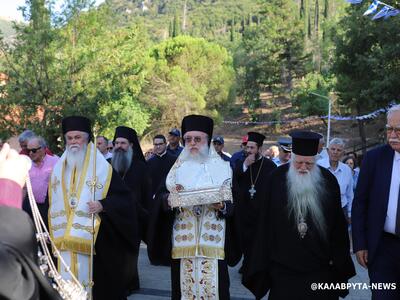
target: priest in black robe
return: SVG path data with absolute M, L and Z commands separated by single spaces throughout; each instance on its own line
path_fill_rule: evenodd
M 178 157 L 171 154 L 167 151 L 167 145 L 165 136 L 161 135 L 156 135 L 153 139 L 153 150 L 154 154 L 147 162 L 148 167 L 151 180 L 151 187 L 152 185 L 151 192 L 153 198 L 157 191 L 160 185 L 165 179 L 168 173 Z
M 155 264 L 163 264 L 170 263 L 171 269 L 172 299 L 229 299 L 229 277 L 227 265 L 234 265 L 240 260 L 234 238 L 234 227 L 230 223 L 233 213 L 232 195 L 230 184 L 232 177 L 232 171 L 229 162 L 223 161 L 210 144 L 212 135 L 213 125 L 212 119 L 204 116 L 192 115 L 184 118 L 182 122 L 182 131 L 184 139 L 185 147 L 167 177 L 165 184 L 158 191 L 154 200 L 154 205 L 150 218 L 148 244 L 149 259 Z
M 315 158 L 317 152 L 320 135 L 312 132 L 302 131 L 292 133 L 293 143 L 293 154 L 291 162 L 278 168 L 272 173 L 267 185 L 267 195 L 262 207 L 260 221 L 256 241 L 253 245 L 252 253 L 244 263 L 243 283 L 259 300 L 270 290 L 269 299 L 337 299 L 344 296 L 348 293 L 348 289 L 312 290 L 311 283 L 347 283 L 348 279 L 355 275 L 355 270 L 350 254 L 349 240 L 346 221 L 342 213 L 339 186 L 334 176 L 328 171 L 316 165 Z
M 135 260 L 132 266 L 134 270 L 134 277 L 130 283 L 129 292 L 140 289 L 139 275 L 137 266 L 140 246 L 140 239 L 145 240 L 147 228 L 148 211 L 152 200 L 151 187 L 151 179 L 149 175 L 148 170 L 139 141 L 135 130 L 125 126 L 119 126 L 116 129 L 113 141 L 114 145 L 113 154 L 111 161 L 113 168 L 121 177 L 126 187 L 130 190 L 134 204 L 138 213 L 138 221 L 140 238 L 137 242 L 134 253 L 135 257 Z
M 49 186 L 49 197 L 50 201 L 49 216 L 49 225 L 50 233 L 63 258 L 79 281 L 89 290 L 90 281 L 91 215 L 95 214 L 95 234 L 93 274 L 93 300 L 125 299 L 129 283 L 133 275 L 133 268 L 126 268 L 134 263 L 134 251 L 139 239 L 136 208 L 130 192 L 120 178 L 90 140 L 92 138 L 90 121 L 85 117 L 73 116 L 63 119 L 62 126 L 66 146 L 66 150 L 54 167 Z M 62 266 L 60 270 L 62 276 L 68 278 L 69 274 Z M 93 190 L 95 195 L 93 200 Z M 96 158 L 96 164 L 93 163 Z
M 265 186 L 268 180 L 269 175 L 277 166 L 269 159 L 261 155 L 263 142 L 266 136 L 256 132 L 248 132 L 248 141 L 246 145 L 246 150 L 247 156 L 244 161 L 237 164 L 234 171 L 234 183 L 238 184 L 237 192 L 235 199 L 236 224 L 238 227 L 238 231 L 240 235 L 241 247 L 244 256 L 248 256 L 257 228 L 261 202 L 265 201 L 266 191 Z

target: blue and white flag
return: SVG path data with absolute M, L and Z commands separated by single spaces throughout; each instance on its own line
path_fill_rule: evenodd
M 385 17 L 390 10 L 390 7 L 386 6 L 385 6 L 371 19 L 374 20 L 378 19 L 384 17 Z
M 398 9 L 391 9 L 384 17 L 385 20 L 392 16 L 395 16 L 399 14 L 400 12 L 400 10 Z
M 348 3 L 353 4 L 358 4 L 362 3 L 362 0 L 346 0 Z
M 379 1 L 375 0 L 374 0 L 372 4 L 371 4 L 367 10 L 368 11 L 365 11 L 363 15 L 365 15 L 363 16 L 369 15 L 376 12 L 377 9 L 380 3 Z

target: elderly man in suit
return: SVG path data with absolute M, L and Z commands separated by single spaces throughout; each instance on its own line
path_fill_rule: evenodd
M 386 128 L 388 144 L 379 147 L 367 152 L 362 165 L 353 203 L 352 220 L 354 250 L 358 261 L 363 267 L 368 268 L 371 283 L 400 283 L 400 195 L 399 191 L 400 183 L 400 105 L 395 105 L 388 111 Z M 400 299 L 400 286 L 396 289 L 382 290 L 372 289 L 372 299 Z

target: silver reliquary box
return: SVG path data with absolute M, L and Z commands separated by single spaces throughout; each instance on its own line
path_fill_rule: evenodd
M 232 201 L 231 179 L 226 179 L 221 186 L 215 187 L 207 187 L 200 189 L 192 190 L 188 190 L 178 191 L 174 190 L 170 192 L 168 200 L 170 205 L 172 208 L 179 207 L 184 207 L 198 205 L 210 204 L 217 203 L 225 201 Z

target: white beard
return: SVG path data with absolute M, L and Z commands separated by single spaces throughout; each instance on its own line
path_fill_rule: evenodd
M 87 144 L 85 144 L 81 146 L 73 145 L 68 146 L 66 150 L 66 156 L 67 168 L 71 170 L 72 170 L 75 166 L 77 170 L 81 170 L 83 166 L 86 152 L 87 148 Z
M 326 224 L 322 209 L 323 205 L 321 202 L 323 199 L 323 192 L 322 188 L 323 184 L 323 178 L 318 166 L 316 164 L 308 174 L 299 174 L 291 161 L 287 177 L 289 217 L 294 216 L 295 224 L 299 224 L 302 217 L 305 221 L 308 215 L 309 215 L 316 227 L 322 238 L 326 240 Z
M 205 162 L 208 158 L 209 154 L 209 148 L 208 144 L 205 144 L 199 148 L 199 152 L 195 154 L 191 153 L 189 149 L 186 146 L 180 155 L 180 159 L 182 162 L 187 161 L 192 161 L 196 162 L 201 163 Z

